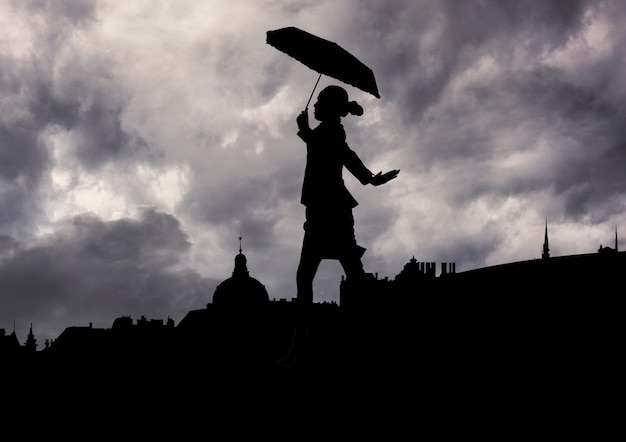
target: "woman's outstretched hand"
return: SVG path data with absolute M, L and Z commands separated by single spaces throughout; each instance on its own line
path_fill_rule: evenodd
M 299 130 L 304 131 L 302 130 L 307 130 L 310 128 L 309 123 L 308 113 L 308 109 L 305 109 L 300 113 L 296 119 L 297 125 Z
M 397 177 L 399 170 L 392 170 L 384 174 L 380 172 L 373 176 L 370 182 L 371 185 L 378 186 L 384 184 L 393 179 Z

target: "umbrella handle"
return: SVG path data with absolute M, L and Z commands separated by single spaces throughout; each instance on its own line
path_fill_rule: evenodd
M 308 106 L 312 98 L 316 88 L 321 78 L 322 74 L 320 73 L 314 87 L 312 92 L 309 98 L 305 107 L 305 111 L 308 110 Z

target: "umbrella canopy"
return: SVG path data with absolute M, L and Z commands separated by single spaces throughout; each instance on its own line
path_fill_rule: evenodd
M 287 27 L 266 32 L 266 42 L 270 45 L 292 57 L 322 75 L 326 75 L 358 88 L 373 95 L 378 98 L 380 97 L 373 71 L 353 55 L 336 43 L 326 40 L 295 27 Z

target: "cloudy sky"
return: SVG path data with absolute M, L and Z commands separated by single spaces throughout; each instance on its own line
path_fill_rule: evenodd
M 355 210 L 357 241 L 368 249 L 364 257 L 365 270 L 393 278 L 413 255 L 418 261 L 455 262 L 457 271 L 540 257 L 547 218 L 552 256 L 595 252 L 600 244 L 613 246 L 615 229 L 626 234 L 626 10 L 624 1 L 294 0 L 133 0 L 1 0 L 0 9 L 0 326 L 24 341 L 31 322 L 40 346 L 74 324 L 109 328 L 118 315 L 181 320 L 188 311 L 206 306 L 219 282 L 231 276 L 241 234 L 250 274 L 265 284 L 271 298 L 293 298 L 305 210 L 299 201 L 306 149 L 296 134 L 295 116 L 304 108 L 318 74 L 266 43 L 266 31 L 292 25 L 341 44 L 370 67 L 375 74 L 381 99 L 342 83 L 365 110 L 364 116 L 344 118 L 349 143 L 373 172 L 400 168 L 399 178 L 381 187 L 363 186 L 348 173 L 343 178 L 360 204 Z M 337 302 L 342 269 L 336 261 L 323 261 L 315 282 L 315 300 Z M 340 82 L 323 76 L 319 87 Z

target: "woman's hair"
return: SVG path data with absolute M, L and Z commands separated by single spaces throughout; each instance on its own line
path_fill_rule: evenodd
M 348 94 L 344 88 L 335 85 L 331 85 L 322 90 L 317 98 L 326 100 L 334 106 L 342 117 L 344 117 L 348 114 L 360 116 L 363 114 L 363 108 L 355 101 L 349 101 Z

